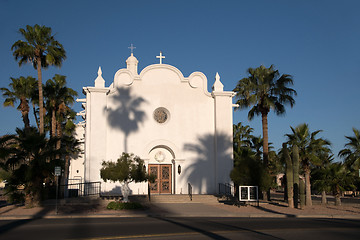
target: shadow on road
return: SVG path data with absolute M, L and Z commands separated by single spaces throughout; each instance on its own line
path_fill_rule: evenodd
M 228 238 L 225 238 L 219 235 L 205 230 L 200 228 L 195 227 L 173 220 L 167 218 L 157 217 L 152 217 L 155 219 L 170 223 L 184 228 L 188 229 L 192 231 L 197 232 L 206 236 L 212 239 L 224 240 L 228 240 Z
M 254 230 L 247 228 L 240 227 L 231 225 L 218 222 L 208 221 L 211 223 L 215 223 L 217 225 L 224 226 L 228 228 L 230 229 L 228 230 L 240 230 L 249 232 L 264 236 L 269 237 L 280 240 L 281 239 L 283 238 L 279 238 L 275 236 L 265 233 Z
M 169 211 L 169 209 L 162 208 L 160 204 L 152 204 L 151 209 L 152 210 L 148 213 L 148 217 L 176 225 L 189 230 L 203 235 L 211 239 L 219 239 L 224 240 L 229 239 L 222 236 L 212 231 L 206 229 L 212 229 L 211 225 L 216 227 L 213 229 L 221 229 L 222 232 L 226 226 L 225 231 L 242 231 L 252 233 L 266 237 L 270 237 L 274 239 L 282 239 L 271 235 L 261 232 L 247 228 L 240 227 L 222 223 L 220 223 L 217 221 L 206 221 L 204 227 L 196 227 L 190 224 L 185 223 L 186 217 L 178 218 L 166 217 L 162 217 L 161 214 L 176 214 L 176 212 Z M 270 210 L 260 207 L 259 209 L 264 211 L 268 211 Z M 282 214 L 283 213 L 272 211 L 272 213 Z M 296 217 L 293 215 L 287 214 L 288 217 Z M 199 218 L 193 218 L 192 222 L 193 221 L 197 221 L 195 220 Z M 154 215 L 150 213 L 157 213 Z
M 37 220 L 43 218 L 48 212 L 52 210 L 52 208 L 48 207 L 46 207 L 44 208 L 33 216 L 33 218 L 29 219 L 14 220 L 4 225 L 0 226 L 0 235 L 9 231 L 16 228 L 29 223 L 35 220 Z
M 297 216 L 293 214 L 288 214 L 276 211 L 269 209 L 259 206 L 253 206 L 256 208 L 265 212 L 272 213 L 276 214 L 283 215 L 290 218 L 294 218 Z
M 50 214 L 53 214 L 56 206 L 51 204 L 43 206 L 41 210 L 33 214 L 31 218 L 27 219 L 11 220 L 2 220 L 7 223 L 0 225 L 0 236 L 5 233 L 12 230 L 24 225 L 35 221 L 41 219 Z M 64 215 L 81 214 L 86 214 L 92 211 L 95 211 L 99 206 L 99 200 L 98 200 L 88 204 L 67 204 L 58 206 L 58 216 Z M 1 213 L 10 212 L 18 207 L 14 205 L 14 207 Z M 22 215 L 18 217 L 23 217 Z

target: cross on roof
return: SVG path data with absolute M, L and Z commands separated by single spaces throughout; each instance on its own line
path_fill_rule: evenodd
M 133 53 L 133 50 L 137 48 L 133 46 L 133 45 L 132 43 L 130 47 L 127 48 L 131 49 L 131 53 Z
M 161 51 L 160 50 L 160 55 L 155 57 L 160 59 L 160 64 L 162 64 L 162 59 L 166 57 L 164 56 L 163 56 Z

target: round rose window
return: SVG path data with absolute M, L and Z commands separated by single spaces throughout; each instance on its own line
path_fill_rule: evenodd
M 160 107 L 161 108 L 157 108 L 154 112 L 154 119 L 159 123 L 165 123 L 169 118 L 169 113 L 167 109 Z

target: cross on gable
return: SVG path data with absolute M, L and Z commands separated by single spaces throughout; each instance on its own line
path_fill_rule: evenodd
M 155 57 L 158 58 L 159 58 L 160 62 L 161 65 L 162 63 L 162 59 L 166 58 L 164 57 L 166 56 L 163 56 L 161 51 L 160 50 L 160 55 Z
M 130 47 L 127 48 L 131 49 L 131 53 L 133 53 L 133 50 L 137 48 L 133 46 L 133 45 L 132 43 Z

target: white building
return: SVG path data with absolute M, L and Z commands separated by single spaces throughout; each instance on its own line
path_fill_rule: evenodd
M 116 161 L 123 152 L 133 153 L 143 159 L 148 170 L 158 176 L 156 183 L 151 186 L 151 193 L 188 194 L 188 183 L 192 184 L 193 194 L 217 194 L 219 183 L 230 183 L 229 175 L 233 165 L 232 136 L 233 112 L 232 99 L 234 92 L 223 91 L 223 86 L 217 73 L 212 88 L 212 93 L 208 92 L 206 76 L 200 72 L 195 72 L 186 77 L 175 67 L 161 62 L 164 57 L 160 52 L 160 63 L 147 66 L 138 74 L 138 61 L 132 54 L 126 61 L 127 67 L 117 71 L 110 86 L 106 88 L 100 67 L 94 86 L 82 88 L 87 99 L 80 99 L 85 110 L 81 113 L 85 121 L 79 125 L 77 130 L 78 136 L 84 143 L 84 154 L 77 159 L 72 160 L 70 170 L 70 178 L 77 178 L 87 182 L 101 181 L 100 174 L 101 162 L 110 160 Z M 101 187 L 102 192 L 117 194 L 121 193 L 120 183 L 102 182 Z M 148 183 L 131 183 L 130 187 L 133 194 L 146 194 L 148 190 Z

